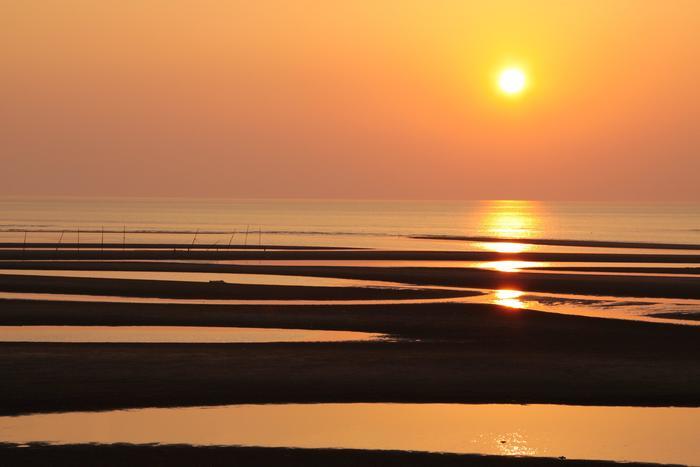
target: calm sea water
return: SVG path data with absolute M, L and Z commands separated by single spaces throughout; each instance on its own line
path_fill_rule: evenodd
M 124 228 L 128 242 L 191 241 L 198 229 L 197 243 L 228 243 L 233 233 L 235 242 L 301 245 L 355 246 L 400 249 L 407 248 L 465 248 L 464 244 L 407 239 L 411 235 L 470 235 L 504 237 L 661 242 L 676 243 L 700 243 L 700 203 L 665 204 L 605 203 L 576 203 L 525 201 L 390 201 L 238 200 L 102 198 L 0 198 L 0 241 L 23 241 L 26 229 L 28 241 L 57 241 L 63 231 L 63 242 L 76 241 L 78 228 L 81 242 L 100 241 L 102 227 L 106 230 L 105 241 L 122 242 Z M 563 247 L 548 247 L 562 252 Z

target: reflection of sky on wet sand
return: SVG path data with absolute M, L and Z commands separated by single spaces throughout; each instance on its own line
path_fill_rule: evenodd
M 90 413 L 44 414 L 14 417 L 0 417 L 0 431 L 7 442 L 49 441 L 59 443 L 113 442 L 217 445 L 238 445 L 388 449 L 512 455 L 563 456 L 574 459 L 600 459 L 695 464 L 700 464 L 700 452 L 697 448 L 696 437 L 700 427 L 700 408 L 583 407 L 579 406 L 487 404 L 272 404 L 195 408 L 151 409 Z

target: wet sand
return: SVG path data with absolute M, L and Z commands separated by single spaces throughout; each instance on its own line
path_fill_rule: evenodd
M 23 293 L 42 293 L 96 295 L 111 295 L 125 297 L 174 298 L 191 299 L 281 300 L 390 300 L 450 298 L 475 295 L 475 292 L 453 290 L 364 287 L 325 287 L 278 285 L 234 284 L 219 282 L 199 282 L 126 279 L 61 277 L 0 274 L 0 291 Z
M 166 262 L 0 262 L 1 269 L 98 270 L 194 272 L 287 275 L 395 282 L 424 286 L 442 286 L 487 289 L 510 289 L 533 292 L 660 298 L 700 298 L 700 277 L 679 277 L 635 275 L 616 276 L 612 275 L 522 272 L 506 272 L 469 268 L 409 267 L 229 265 Z M 174 297 L 173 292 L 185 299 L 184 293 L 197 294 L 209 298 L 232 298 L 236 294 L 248 294 L 245 298 L 261 294 L 239 285 L 235 291 L 233 285 L 221 286 L 217 289 L 208 284 L 184 283 L 188 286 L 174 292 L 167 281 L 138 281 L 122 279 L 39 278 L 23 276 L 0 275 L 0 292 L 45 292 L 75 294 Z M 340 300 L 340 292 L 352 292 L 349 297 L 381 295 L 375 288 L 363 292 L 358 288 L 335 288 L 337 293 L 330 291 L 324 293 L 310 290 L 293 291 L 291 287 L 276 292 L 271 287 L 264 293 L 271 299 L 285 299 L 281 296 L 333 296 Z M 417 298 L 448 297 L 447 291 L 387 291 L 384 296 L 410 298 L 412 293 Z M 135 295 L 145 293 L 152 295 Z
M 0 260 L 186 260 L 340 260 L 437 261 L 483 261 L 514 260 L 538 262 L 611 262 L 658 263 L 700 263 L 700 254 L 667 254 L 651 253 L 647 254 L 603 253 L 553 253 L 537 252 L 503 253 L 484 251 L 380 250 L 361 249 L 355 250 L 323 249 L 296 250 L 292 249 L 274 250 L 251 249 L 227 251 L 219 250 L 196 251 L 161 249 L 106 250 L 92 249 L 84 250 L 48 249 L 0 249 Z
M 557 239 L 502 237 L 473 236 L 425 235 L 423 236 L 415 236 L 409 237 L 414 239 L 437 240 L 479 242 L 512 243 L 535 245 L 560 246 L 587 247 L 612 248 L 651 249 L 694 250 L 700 250 L 700 244 L 683 244 L 669 243 L 647 242 L 612 241 Z
M 61 243 L 47 242 L 31 242 L 27 243 L 17 242 L 0 242 L 0 249 L 8 249 L 23 250 L 30 249 L 75 250 L 81 249 L 94 250 L 139 250 L 143 249 L 152 250 L 182 250 L 186 251 L 195 250 L 248 250 L 252 249 L 265 250 L 354 250 L 358 248 L 348 247 L 310 246 L 288 245 L 275 245 L 259 244 L 252 241 L 248 244 L 204 243 L 105 243 L 87 242 L 83 243 L 65 242 Z
M 373 332 L 391 335 L 397 341 L 375 342 L 216 344 L 0 343 L 0 415 L 63 411 L 249 403 L 324 402 L 402 402 L 537 403 L 646 406 L 700 406 L 700 341 L 696 327 L 553 314 L 482 304 L 444 303 L 373 305 L 252 305 L 91 303 L 31 300 L 0 300 L 0 325 L 161 326 L 228 326 Z M 639 297 L 700 298 L 700 277 L 608 276 L 526 272 L 511 273 L 465 268 L 224 265 L 168 262 L 121 262 L 19 261 L 0 263 L 2 269 L 210 272 L 294 275 L 397 282 L 419 286 L 442 286 Z M 448 455 L 404 452 L 303 449 L 106 446 L 16 447 L 0 446 L 0 463 L 31 465 L 93 463 L 104 465 L 220 465 L 238 462 L 250 465 L 537 465 L 562 464 L 559 459 Z M 0 276 L 0 290 L 10 292 L 109 295 L 140 297 L 272 300 L 388 300 L 468 296 L 468 291 L 226 284 L 150 280 L 38 277 L 4 274 Z M 533 253 L 506 254 L 482 252 L 340 250 L 238 251 L 172 251 L 143 249 L 119 251 L 0 250 L 0 259 L 199 259 L 500 260 L 700 263 L 700 255 Z M 618 465 L 613 463 L 566 462 L 575 465 Z
M 562 344 L 569 349 L 598 349 L 615 350 L 623 341 L 628 350 L 646 348 L 650 340 L 663 349 L 679 351 L 700 349 L 700 343 L 694 343 L 700 334 L 697 327 L 557 314 L 524 309 L 517 310 L 492 304 L 457 303 L 318 305 L 267 305 L 147 304 L 0 299 L 0 326 L 30 325 L 81 326 L 179 326 L 246 327 L 352 331 L 388 334 L 398 338 L 481 342 L 492 347 L 520 343 L 531 348 L 547 348 Z
M 686 312 L 672 312 L 654 313 L 648 315 L 654 317 L 669 319 L 690 320 L 696 321 L 700 321 L 700 309 L 698 313 Z
M 540 467 L 568 465 L 579 467 L 629 466 L 630 467 L 660 465 L 643 463 L 622 463 L 582 460 L 564 460 L 557 458 L 473 455 L 395 451 L 382 451 L 347 449 L 307 449 L 240 447 L 197 447 L 177 445 L 75 445 L 55 446 L 35 444 L 22 448 L 0 443 L 0 461 L 7 465 L 46 466 L 98 465 L 103 467 L 120 466 L 183 466 L 206 465 L 212 467 L 238 465 L 266 467 L 270 466 L 299 467 L 312 466 L 355 467 L 359 465 L 396 467 L 427 466 L 443 467 L 464 466 L 495 467 Z
M 117 322 L 144 320 L 185 323 L 226 323 L 264 327 L 298 327 L 324 329 L 379 330 L 403 337 L 421 337 L 421 341 L 333 343 L 235 344 L 80 344 L 0 343 L 0 414 L 141 407 L 283 402 L 374 402 L 555 403 L 590 405 L 700 405 L 700 340 L 695 327 L 588 318 L 509 309 L 486 305 L 440 304 L 345 307 L 241 307 L 149 305 L 137 308 L 144 319 L 120 304 L 90 308 L 58 303 L 52 311 L 48 304 L 2 304 L 3 315 L 14 308 L 15 317 L 32 316 L 34 320 L 60 322 L 60 314 L 84 324 L 99 315 Z
M 604 267 L 588 266 L 559 266 L 553 267 L 550 266 L 546 267 L 535 267 L 527 269 L 537 271 L 562 271 L 585 272 L 627 273 L 663 274 L 700 274 L 700 268 L 694 267 L 647 267 L 637 266 L 633 267 L 629 266 L 608 266 Z

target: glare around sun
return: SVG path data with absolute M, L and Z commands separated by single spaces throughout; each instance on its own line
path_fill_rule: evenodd
M 527 84 L 527 78 L 524 72 L 518 68 L 507 68 L 500 72 L 498 79 L 498 88 L 504 93 L 508 95 L 515 95 L 521 93 L 525 88 Z

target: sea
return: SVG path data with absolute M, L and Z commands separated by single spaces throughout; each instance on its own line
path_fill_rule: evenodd
M 399 250 L 410 249 L 474 250 L 484 248 L 483 243 L 417 239 L 416 236 L 472 236 L 500 238 L 582 240 L 700 244 L 700 203 L 639 203 L 563 202 L 512 200 L 450 201 L 192 199 L 176 198 L 94 198 L 62 197 L 42 198 L 0 197 L 0 242 L 109 242 L 148 243 L 154 242 L 267 245 L 341 246 Z M 612 251 L 608 248 L 529 245 L 530 251 Z

